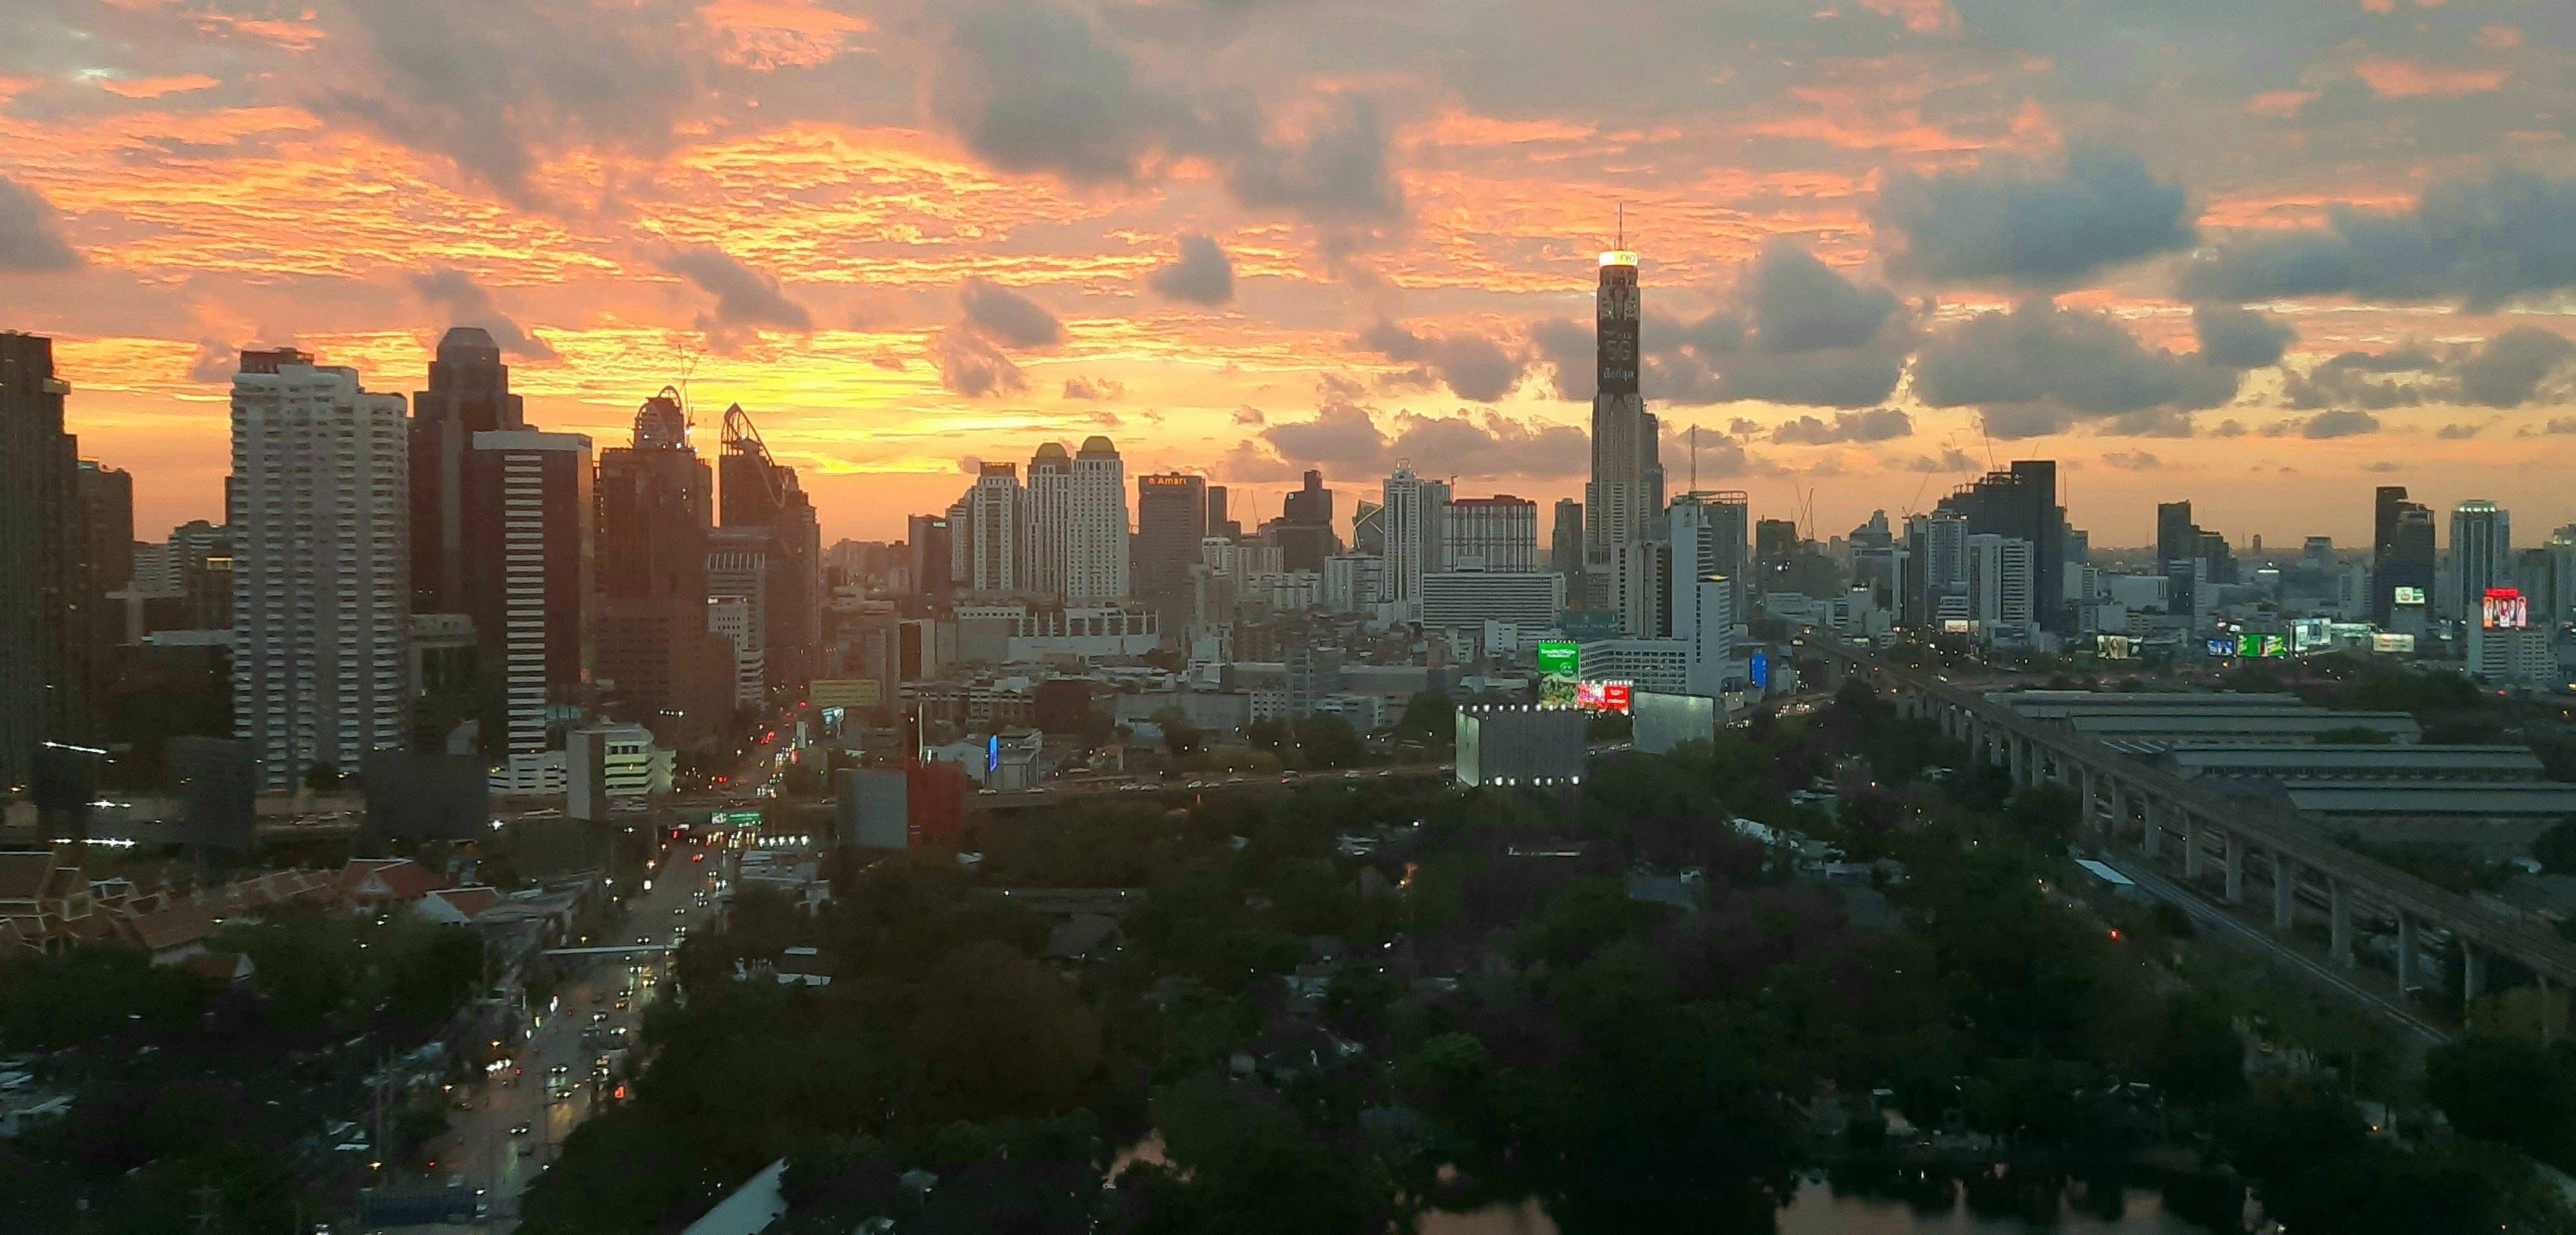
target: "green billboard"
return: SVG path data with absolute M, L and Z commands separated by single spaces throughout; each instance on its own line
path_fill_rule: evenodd
M 1539 673 L 1540 703 L 1561 706 L 1570 706 L 1574 703 L 1575 686 L 1579 677 L 1580 659 L 1579 644 L 1572 641 L 1543 641 L 1536 646 L 1536 666 Z
M 711 826 L 724 827 L 746 826 L 757 827 L 763 822 L 761 812 L 757 810 L 720 810 L 712 813 L 709 821 Z

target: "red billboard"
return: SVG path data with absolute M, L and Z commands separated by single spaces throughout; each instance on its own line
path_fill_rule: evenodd
M 1631 711 L 1633 695 L 1633 683 L 1626 681 L 1607 681 L 1603 682 L 1580 682 L 1575 685 L 1575 702 L 1577 706 L 1588 710 L 1627 713 Z
M 2485 591 L 2482 604 L 2481 627 L 2489 629 L 2524 629 L 2530 625 L 2528 599 L 2516 588 L 2494 588 Z

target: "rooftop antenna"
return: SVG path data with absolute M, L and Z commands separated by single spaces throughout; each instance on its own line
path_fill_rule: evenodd
M 1697 445 L 1696 438 L 1697 426 L 1694 422 L 1690 427 L 1690 492 L 1695 495 L 1699 492 L 1697 482 L 1696 468 L 1697 454 Z
M 1618 223 L 1617 240 L 1614 246 L 1615 249 L 1624 251 L 1626 247 L 1624 237 L 1624 214 L 1625 204 L 1624 200 L 1617 203 L 1618 217 Z

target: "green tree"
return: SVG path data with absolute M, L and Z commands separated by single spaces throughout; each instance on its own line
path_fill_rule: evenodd
M 2545 871 L 2552 874 L 2565 874 L 2576 873 L 2576 819 L 2568 819 L 2554 825 L 2537 837 L 2531 847 L 2531 856 L 2540 863 Z
M 1153 712 L 1150 718 L 1161 732 L 1168 753 L 1177 759 L 1199 751 L 1203 740 L 1203 734 L 1178 707 L 1164 707 Z
M 2425 1063 L 2425 1094 L 2463 1135 L 2510 1144 L 2562 1168 L 2576 1165 L 2576 1067 L 2571 1067 L 2570 1051 L 2564 1046 L 2544 1046 L 2530 1039 L 2472 1032 L 2428 1053 Z
M 1396 736 L 1442 746 L 1454 745 L 1456 728 L 1456 705 L 1444 695 L 1426 691 L 1412 696 L 1408 701 L 1395 727 Z

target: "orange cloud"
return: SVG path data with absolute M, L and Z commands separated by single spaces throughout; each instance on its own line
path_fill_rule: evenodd
M 2495 67 L 2445 66 L 2428 65 L 2420 61 L 2372 57 L 2358 62 L 2353 69 L 2380 98 L 2455 97 L 2498 90 L 2510 78 L 2510 69 Z
M 98 83 L 106 92 L 130 99 L 151 99 L 173 94 L 207 89 L 221 84 L 217 79 L 201 74 L 191 74 L 133 79 L 102 78 Z

